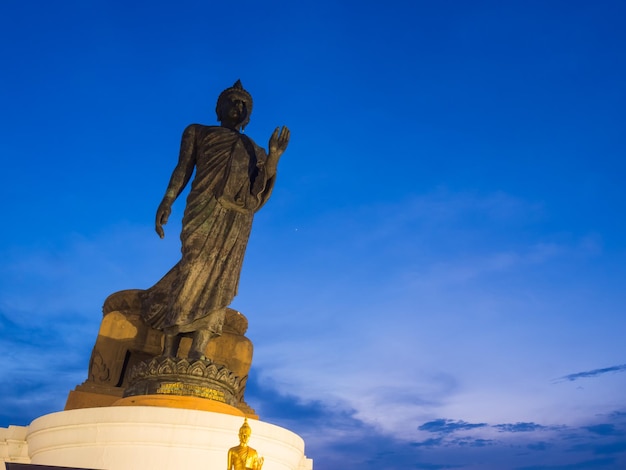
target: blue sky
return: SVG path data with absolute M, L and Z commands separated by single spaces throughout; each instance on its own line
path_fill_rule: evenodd
M 215 124 L 214 106 L 218 93 L 239 78 L 256 100 L 247 134 L 264 147 L 276 125 L 289 125 L 293 139 L 281 162 L 273 198 L 256 217 L 234 306 L 248 316 L 255 355 L 246 398 L 264 419 L 302 434 L 317 469 L 613 469 L 626 467 L 626 315 L 626 185 L 626 54 L 626 4 L 620 1 L 322 2 L 176 2 L 4 2 L 0 8 L 0 134 L 2 218 L 0 253 L 0 426 L 28 424 L 34 417 L 62 409 L 69 390 L 84 380 L 105 297 L 120 289 L 151 287 L 178 259 L 180 222 L 185 199 L 177 201 L 163 241 L 154 233 L 153 218 L 176 161 L 181 131 L 190 123 Z

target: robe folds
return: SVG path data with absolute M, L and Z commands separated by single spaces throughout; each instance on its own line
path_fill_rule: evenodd
M 170 335 L 207 329 L 217 334 L 221 333 L 226 308 L 237 294 L 240 273 L 251 228 L 254 214 L 269 199 L 274 183 L 274 176 L 267 176 L 265 165 L 267 158 L 266 152 L 245 135 L 224 127 L 193 124 L 184 131 L 178 168 L 185 168 L 190 175 L 195 166 L 195 174 L 187 201 L 181 231 L 182 258 L 164 277 L 142 294 L 142 316 L 148 324 Z
M 227 463 L 227 470 L 260 470 L 263 464 L 263 460 L 258 455 L 257 451 L 247 446 L 240 445 L 233 448 L 229 449 Z

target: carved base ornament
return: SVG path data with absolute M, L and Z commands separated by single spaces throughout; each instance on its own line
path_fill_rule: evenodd
M 141 362 L 132 368 L 129 375 L 129 384 L 124 393 L 124 397 L 143 395 L 164 395 L 189 396 L 209 399 L 236 406 L 240 379 L 224 366 L 217 365 L 207 360 L 201 360 L 189 361 L 185 359 L 164 356 L 160 356 L 147 361 Z

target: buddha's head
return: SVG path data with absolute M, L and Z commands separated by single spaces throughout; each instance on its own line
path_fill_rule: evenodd
M 248 442 L 251 435 L 251 429 L 247 422 L 247 417 L 246 419 L 245 417 L 244 422 L 239 431 L 239 435 L 240 443 L 243 445 L 247 445 Z
M 218 98 L 216 108 L 217 119 L 221 122 L 222 126 L 237 130 L 243 130 L 249 122 L 253 104 L 252 97 L 243 87 L 240 80 L 238 80 L 232 87 L 228 88 L 221 93 Z

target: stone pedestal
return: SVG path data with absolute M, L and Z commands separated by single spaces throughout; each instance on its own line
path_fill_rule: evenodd
M 161 354 L 163 345 L 163 333 L 148 326 L 141 319 L 139 294 L 143 291 L 137 290 L 125 290 L 113 294 L 106 299 L 103 308 L 103 318 L 90 361 L 87 380 L 69 394 L 65 409 L 70 410 L 74 409 L 110 406 L 124 396 L 125 391 L 130 385 L 131 371 Z M 235 402 L 231 403 L 249 417 L 258 418 L 254 410 L 249 407 L 243 398 L 248 375 L 252 360 L 253 348 L 251 341 L 244 336 L 248 326 L 248 321 L 244 315 L 232 309 L 227 309 L 222 335 L 210 341 L 204 355 L 214 364 L 227 368 L 237 378 Z M 191 338 L 183 338 L 179 350 L 179 356 L 185 358 L 191 344 Z M 150 394 L 156 391 L 146 389 L 143 393 Z
M 31 464 L 110 470 L 198 470 L 226 468 L 228 449 L 238 444 L 238 431 L 243 422 L 243 417 L 220 413 L 172 408 L 137 406 L 111 406 L 113 407 L 70 410 L 46 415 L 33 421 L 28 428 L 26 439 Z M 312 470 L 312 461 L 304 456 L 304 441 L 291 431 L 268 423 L 254 420 L 248 422 L 252 429 L 252 436 L 249 443 L 265 460 L 262 470 Z

